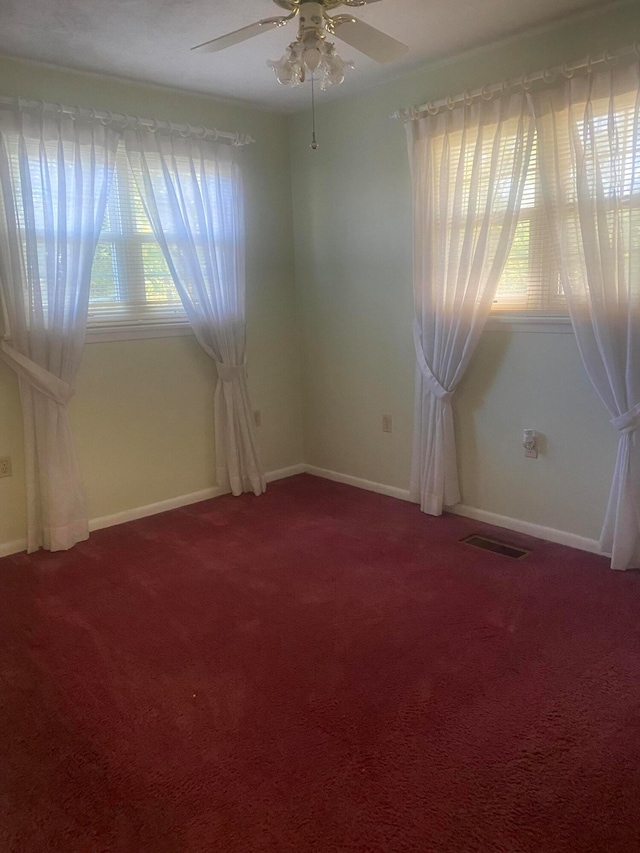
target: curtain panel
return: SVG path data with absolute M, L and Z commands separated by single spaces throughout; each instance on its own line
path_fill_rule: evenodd
M 218 143 L 215 139 L 181 135 L 138 127 L 125 130 L 126 151 L 146 210 L 198 342 L 216 364 L 218 380 L 215 393 L 215 449 L 218 486 L 229 485 L 234 495 L 250 490 L 259 496 L 265 489 L 265 478 L 258 450 L 246 378 L 245 249 L 242 179 L 238 146 Z
M 406 124 L 413 186 L 415 345 L 417 359 L 413 450 L 410 495 L 424 512 L 439 516 L 444 506 L 460 502 L 452 403 L 453 394 L 472 357 L 486 323 L 505 262 L 511 249 L 534 138 L 534 124 L 524 92 L 489 102 L 481 100 L 463 108 L 417 118 Z
M 536 119 L 542 185 L 556 251 L 561 263 L 562 282 L 582 359 L 593 386 L 606 407 L 619 438 L 617 459 L 601 540 L 601 548 L 612 555 L 613 569 L 640 568 L 640 65 L 636 63 L 611 67 L 565 81 L 561 87 L 537 93 L 531 97 Z
M 27 543 L 30 553 L 41 546 L 53 550 L 66 549 L 88 536 L 87 511 L 68 414 L 86 334 L 91 270 L 112 177 L 119 133 L 101 123 L 59 112 L 22 110 L 18 104 L 14 109 L 0 109 L 0 289 L 6 335 L 0 344 L 0 356 L 18 375 L 24 425 L 27 505 Z

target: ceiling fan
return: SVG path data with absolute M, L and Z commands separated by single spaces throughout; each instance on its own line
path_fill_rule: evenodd
M 193 47 L 194 51 L 216 52 L 230 47 L 267 31 L 284 26 L 295 18 L 299 19 L 298 37 L 289 47 L 284 57 L 276 62 L 269 62 L 280 82 L 287 85 L 297 85 L 304 82 L 308 75 L 320 74 L 322 88 L 343 82 L 345 68 L 352 67 L 353 63 L 346 62 L 337 55 L 334 45 L 326 40 L 327 34 L 338 38 L 378 62 L 385 63 L 397 59 L 409 50 L 407 46 L 366 23 L 347 14 L 333 15 L 328 14 L 340 6 L 361 7 L 380 0 L 272 0 L 275 4 L 288 12 L 286 16 L 268 18 Z

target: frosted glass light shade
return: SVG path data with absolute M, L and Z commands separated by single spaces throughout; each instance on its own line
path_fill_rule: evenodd
M 284 85 L 296 86 L 305 82 L 309 73 L 313 74 L 320 82 L 321 89 L 325 90 L 334 85 L 339 85 L 344 82 L 346 69 L 355 67 L 353 62 L 343 60 L 337 53 L 334 45 L 322 38 L 314 42 L 305 44 L 301 41 L 292 42 L 281 59 L 276 61 L 269 60 L 267 64 L 274 70 L 278 82 Z

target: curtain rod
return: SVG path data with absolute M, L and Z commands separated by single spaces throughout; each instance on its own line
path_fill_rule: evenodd
M 165 130 L 177 133 L 185 138 L 195 136 L 202 139 L 211 137 L 216 140 L 239 147 L 255 142 L 250 136 L 244 134 L 192 126 L 188 124 L 175 124 L 169 121 L 164 121 L 106 111 L 82 108 L 78 106 L 68 106 L 16 97 L 0 96 L 0 107 L 16 106 L 20 109 L 41 109 L 98 120 L 105 125 L 113 123 L 122 123 L 122 129 L 132 125 L 148 127 L 154 131 Z
M 569 80 L 579 70 L 586 69 L 589 74 L 594 67 L 601 64 L 612 65 L 619 59 L 634 56 L 640 60 L 640 42 L 613 51 L 607 51 L 594 57 L 590 56 L 574 62 L 568 62 L 497 83 L 485 85 L 477 89 L 469 90 L 454 96 L 449 96 L 417 106 L 401 109 L 391 116 L 395 119 L 400 119 L 406 122 L 415 120 L 426 114 L 435 115 L 446 107 L 451 110 L 461 105 L 470 105 L 476 99 L 490 100 L 496 94 L 506 94 L 511 90 L 521 88 L 524 92 L 528 90 L 534 82 L 541 81 L 546 84 L 552 84 L 560 74 Z

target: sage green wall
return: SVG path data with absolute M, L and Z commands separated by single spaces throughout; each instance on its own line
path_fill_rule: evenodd
M 298 308 L 304 349 L 305 403 L 305 457 L 308 464 L 401 488 L 408 488 L 412 431 L 414 358 L 411 335 L 411 193 L 403 126 L 389 118 L 395 110 L 571 59 L 640 40 L 640 4 L 635 2 L 427 66 L 363 94 L 320 106 L 317 113 L 318 151 L 309 150 L 310 118 L 306 112 L 293 117 L 291 138 Z M 616 436 L 603 407 L 586 379 L 572 335 L 486 332 L 455 400 L 460 477 L 464 503 L 476 508 L 592 538 L 598 538 L 615 460 Z M 531 427 L 546 435 L 544 454 L 536 461 L 524 459 L 521 445 L 522 427 Z M 381 414 L 393 415 L 394 434 L 381 433 Z
M 320 148 L 314 153 L 308 148 L 310 117 L 304 112 L 289 119 L 236 104 L 100 76 L 81 74 L 0 56 L 0 94 L 19 95 L 248 132 L 258 141 L 246 151 L 248 250 L 247 282 L 249 378 L 254 407 L 262 410 L 261 444 L 267 471 L 301 462 L 402 488 L 408 486 L 412 424 L 413 388 L 410 185 L 402 125 L 388 118 L 397 108 L 640 39 L 640 4 L 631 1 L 607 12 L 427 66 L 359 96 L 320 106 L 318 113 Z M 466 505 L 594 538 L 598 536 L 615 457 L 616 438 L 582 368 L 572 335 L 486 332 L 457 396 L 456 409 L 462 491 Z M 213 367 L 191 336 L 87 345 L 71 413 L 92 518 L 100 517 L 204 489 L 213 484 Z M 25 533 L 21 414 L 14 375 L 0 362 L 0 455 L 12 455 L 14 476 L 0 481 L 0 544 L 22 539 Z M 523 459 L 519 442 L 525 425 L 546 435 L 544 453 L 536 463 Z M 381 413 L 393 414 L 394 433 L 381 434 Z
M 283 117 L 226 102 L 95 75 L 80 74 L 0 56 L 0 94 L 41 99 L 247 132 L 257 141 L 246 150 L 248 369 L 253 406 L 262 411 L 262 428 L 257 432 L 267 471 L 278 469 L 302 462 L 300 367 L 295 327 L 290 171 L 287 121 Z M 213 393 L 216 374 L 212 364 L 191 336 L 146 340 L 87 344 L 70 411 L 92 519 L 208 488 L 214 484 L 213 428 Z M 0 362 L 0 455 L 12 455 L 13 477 L 0 480 L 0 545 L 25 538 L 22 426 L 16 382 L 12 372 Z

